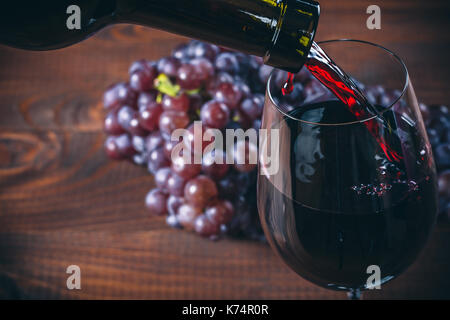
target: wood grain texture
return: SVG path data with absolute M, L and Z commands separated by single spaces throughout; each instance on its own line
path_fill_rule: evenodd
M 142 58 L 154 59 L 169 54 L 172 48 L 185 38 L 146 28 L 127 25 L 117 25 L 105 29 L 90 39 L 68 48 L 50 52 L 30 52 L 0 46 L 0 298 L 77 299 L 129 298 L 144 299 L 344 299 L 346 294 L 324 290 L 303 280 L 285 266 L 265 244 L 227 239 L 217 242 L 210 242 L 188 233 L 170 229 L 162 218 L 150 217 L 143 204 L 145 194 L 153 186 L 153 178 L 143 169 L 130 164 L 108 161 L 102 150 L 103 141 L 101 95 L 108 84 L 126 79 L 129 64 L 134 60 Z M 317 39 L 354 38 L 376 42 L 392 49 L 405 59 L 418 97 L 422 102 L 448 104 L 450 100 L 450 84 L 448 50 L 450 46 L 449 21 L 450 5 L 448 1 L 384 1 L 380 4 L 382 11 L 382 30 L 370 31 L 365 27 L 366 9 L 372 1 L 361 0 L 337 1 L 324 1 Z M 450 225 L 442 224 L 437 227 L 422 255 L 408 271 L 379 290 L 368 292 L 365 298 L 450 298 Z M 82 290 L 66 290 L 66 267 L 72 264 L 80 265 L 82 274 Z

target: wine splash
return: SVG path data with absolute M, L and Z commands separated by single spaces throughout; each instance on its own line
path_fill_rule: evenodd
M 294 74 L 290 72 L 288 73 L 288 77 L 281 90 L 283 95 L 287 95 L 291 93 L 292 93 L 294 85 L 293 80 L 294 82 Z
M 380 126 L 389 126 L 387 122 L 383 119 L 378 111 L 368 100 L 363 93 L 358 87 L 356 83 L 321 49 L 317 43 L 313 42 L 307 61 L 305 63 L 305 67 L 310 71 L 312 75 L 331 91 L 340 101 L 344 103 L 357 119 L 362 121 L 375 116 L 377 117 L 364 122 L 368 130 L 377 141 L 389 161 L 400 161 L 403 157 L 389 146 L 380 134 Z M 291 94 L 293 88 L 294 74 L 288 73 L 287 81 L 283 86 L 281 90 L 283 95 Z

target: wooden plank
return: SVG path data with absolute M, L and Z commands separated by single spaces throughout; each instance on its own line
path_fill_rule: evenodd
M 215 243 L 208 241 L 199 241 L 197 236 L 163 228 L 152 230 L 117 232 L 105 228 L 94 232 L 61 230 L 48 232 L 28 232 L 0 233 L 0 252 L 2 259 L 0 266 L 0 281 L 9 288 L 2 297 L 39 298 L 68 298 L 72 299 L 107 298 L 154 299 L 340 299 L 345 299 L 345 293 L 322 289 L 300 278 L 283 264 L 266 245 L 246 241 L 226 240 Z M 437 231 L 422 257 L 404 274 L 379 290 L 375 290 L 365 293 L 365 299 L 381 298 L 386 299 L 410 298 L 415 299 L 450 298 L 447 271 L 450 266 L 447 247 L 450 237 L 448 231 Z M 82 271 L 82 290 L 67 290 L 65 282 L 67 278 L 66 267 L 72 264 L 79 265 Z

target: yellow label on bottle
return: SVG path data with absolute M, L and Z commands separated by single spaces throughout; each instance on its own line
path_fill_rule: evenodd
M 299 41 L 303 46 L 307 47 L 309 43 L 309 41 L 310 41 L 308 37 L 304 36 L 302 36 L 299 40 Z
M 306 15 L 310 16 L 314 15 L 310 12 L 307 12 L 300 9 L 297 9 L 298 12 Z

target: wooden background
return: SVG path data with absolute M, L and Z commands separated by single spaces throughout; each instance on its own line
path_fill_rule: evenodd
M 148 28 L 119 25 L 106 29 L 84 42 L 65 49 L 49 52 L 28 52 L 0 46 L 0 298 L 72 299 L 115 298 L 160 299 L 344 299 L 345 293 L 324 290 L 301 279 L 286 267 L 266 245 L 245 241 L 225 240 L 215 243 L 167 227 L 162 218 L 150 217 L 144 208 L 144 196 L 153 184 L 153 178 L 143 169 L 130 164 L 109 161 L 103 151 L 102 114 L 101 97 L 106 85 L 126 79 L 129 63 L 140 58 L 156 59 L 168 54 L 183 38 Z M 354 0 L 344 1 L 324 0 L 317 40 L 348 37 L 378 42 L 393 50 L 406 60 L 418 98 L 423 102 L 448 104 L 450 100 L 450 83 L 448 51 L 450 47 L 450 3 L 446 0 L 422 1 L 379 1 L 382 11 L 382 30 L 370 31 L 365 27 L 366 9 L 373 1 Z M 419 260 L 405 273 L 379 290 L 367 293 L 364 298 L 450 298 L 450 224 L 439 224 Z M 66 290 L 66 267 L 72 264 L 80 265 L 82 274 L 82 290 Z

